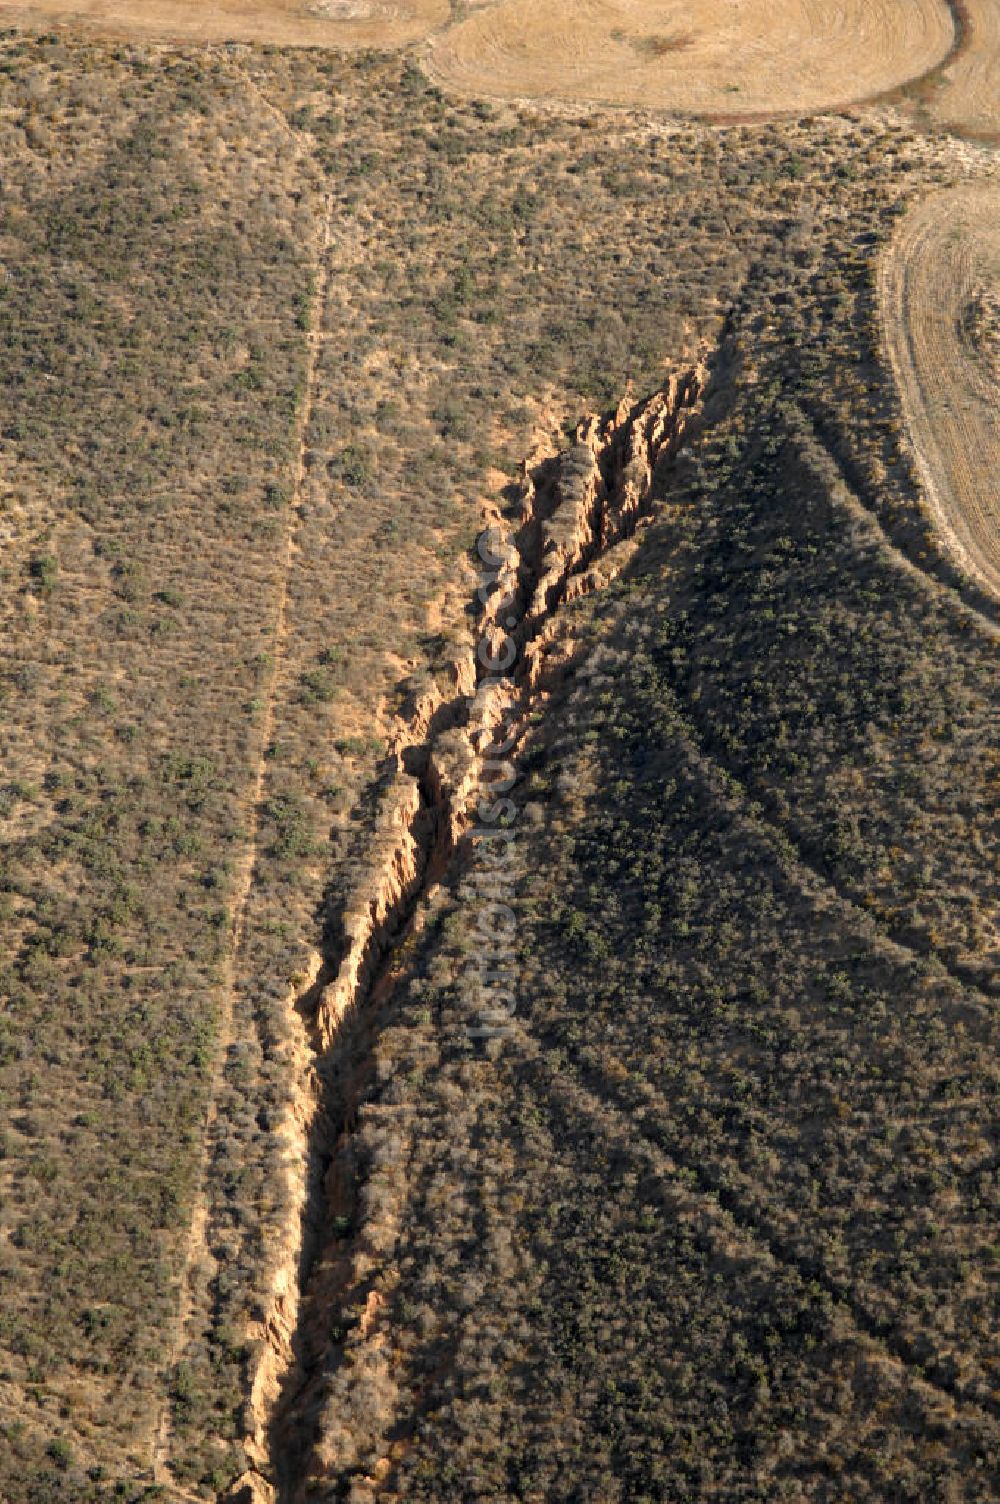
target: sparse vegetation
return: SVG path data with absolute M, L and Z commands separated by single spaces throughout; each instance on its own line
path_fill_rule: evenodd
M 223 1497 L 248 1466 L 329 1500 L 872 1500 L 978 1504 L 997 1483 L 994 1187 L 996 842 L 992 607 L 935 542 L 882 341 L 878 261 L 912 199 L 967 172 L 964 155 L 885 119 L 832 116 L 725 128 L 447 96 L 410 57 L 228 45 L 194 50 L 8 31 L 0 39 L 0 381 L 6 394 L 0 441 L 0 926 L 0 1496 L 11 1504 Z M 387 797 L 400 770 L 427 752 L 399 734 L 462 699 L 455 671 L 475 632 L 473 543 L 484 520 L 514 506 L 519 469 L 566 445 L 564 496 L 586 493 L 596 462 L 575 431 L 580 419 L 660 388 L 667 367 L 703 358 L 711 375 L 695 437 L 656 477 L 657 515 L 611 567 L 596 546 L 591 594 L 559 611 L 518 751 L 520 1013 L 509 1048 L 468 1047 L 456 985 L 469 951 L 463 851 L 449 852 L 426 773 L 412 823 L 425 849 L 332 1046 L 316 1045 L 322 1000 L 406 823 Z M 691 72 L 701 44 L 662 18 L 620 38 L 634 91 L 650 70 Z M 444 79 L 447 48 L 511 18 L 508 6 L 453 10 L 432 65 Z M 395 41 L 448 19 L 431 4 L 401 7 Z M 276 1322 L 275 1269 L 290 1247 L 297 1282 Z M 301 41 L 322 18 L 274 18 L 274 40 Z M 346 45 L 381 38 L 374 21 L 338 19 Z M 560 513 L 545 519 L 553 546 L 575 525 Z M 285 1371 L 254 1389 L 277 1346 Z

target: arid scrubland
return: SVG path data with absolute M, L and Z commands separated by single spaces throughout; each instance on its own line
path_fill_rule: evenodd
M 996 605 L 939 533 L 882 318 L 880 271 L 919 200 L 996 185 L 992 155 L 872 113 L 719 126 L 447 95 L 408 57 L 232 45 L 193 49 L 9 32 L 0 41 L 0 613 L 0 918 L 0 1497 L 8 1504 L 126 1500 L 881 1500 L 976 1504 L 998 1486 L 995 1293 Z M 486 519 L 517 529 L 521 644 L 531 661 L 515 688 L 518 1012 L 505 1045 L 469 1041 L 460 981 L 473 946 L 467 829 L 478 749 L 466 726 L 477 636 L 475 540 Z M 664 383 L 685 413 L 646 476 L 623 436 Z M 961 307 L 987 394 L 995 309 L 985 273 Z M 342 986 L 357 934 L 368 948 Z

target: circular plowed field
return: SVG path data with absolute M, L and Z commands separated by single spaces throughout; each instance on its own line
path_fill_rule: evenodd
M 51 24 L 86 25 L 105 35 L 217 42 L 231 40 L 293 46 L 346 47 L 395 47 L 412 43 L 449 19 L 449 0 L 223 0 L 209 5 L 200 0 L 31 0 L 26 5 L 0 0 L 0 20 L 26 25 Z
M 941 192 L 924 201 L 905 219 L 882 264 L 881 292 L 886 334 L 908 422 L 937 524 L 957 563 L 982 585 L 1000 597 L 1000 184 L 994 182 Z
M 965 37 L 962 52 L 943 73 L 940 90 L 933 101 L 932 109 L 935 116 L 949 126 L 987 136 L 1000 135 L 1000 0 L 965 0 Z
M 710 114 L 734 115 L 816 110 L 866 99 L 925 73 L 947 56 L 956 35 L 946 0 L 500 0 L 434 38 L 428 50 L 430 70 L 440 85 L 460 92 L 509 97 L 555 97 Z

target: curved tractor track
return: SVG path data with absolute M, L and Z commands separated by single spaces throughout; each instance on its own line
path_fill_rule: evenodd
M 1000 181 L 992 180 L 940 192 L 923 201 L 905 218 L 881 265 L 880 290 L 886 338 L 934 521 L 958 566 L 995 597 L 1000 598 Z
M 1000 140 L 1000 5 L 997 0 L 956 0 L 954 7 L 959 18 L 962 32 L 962 45 L 941 71 L 938 80 L 938 90 L 931 104 L 932 116 L 950 129 L 989 139 Z
M 539 98 L 552 97 L 711 115 L 751 116 L 820 110 L 871 99 L 934 71 L 956 48 L 960 39 L 956 9 L 942 0 L 908 0 L 905 5 L 883 0 L 621 0 L 500 0 L 432 39 L 427 52 L 430 71 L 440 85 L 460 93 Z

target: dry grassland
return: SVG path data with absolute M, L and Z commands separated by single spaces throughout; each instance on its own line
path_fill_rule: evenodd
M 958 563 L 991 591 L 1000 595 L 1000 503 L 996 490 L 1000 468 L 1000 422 L 997 410 L 997 374 L 1000 363 L 1000 185 L 993 181 L 939 193 L 920 204 L 904 222 L 882 267 L 881 290 L 887 339 L 934 517 Z
M 479 92 L 506 97 L 551 96 L 710 114 L 812 110 L 871 97 L 926 73 L 946 55 L 954 37 L 953 21 L 944 0 L 918 0 L 903 7 L 864 0 L 839 0 L 835 7 L 813 0 L 741 0 L 665 0 L 510 0 L 472 15 L 430 43 L 430 69 L 441 86 L 467 94 Z
M 227 0 L 208 6 L 196 0 L 157 0 L 153 5 L 138 0 L 37 0 L 29 5 L 1 4 L 0 15 L 18 25 L 86 23 L 104 35 L 204 41 L 251 41 L 274 45 L 358 48 L 404 46 L 420 38 L 449 17 L 448 0 L 397 0 L 397 4 L 376 0 Z

